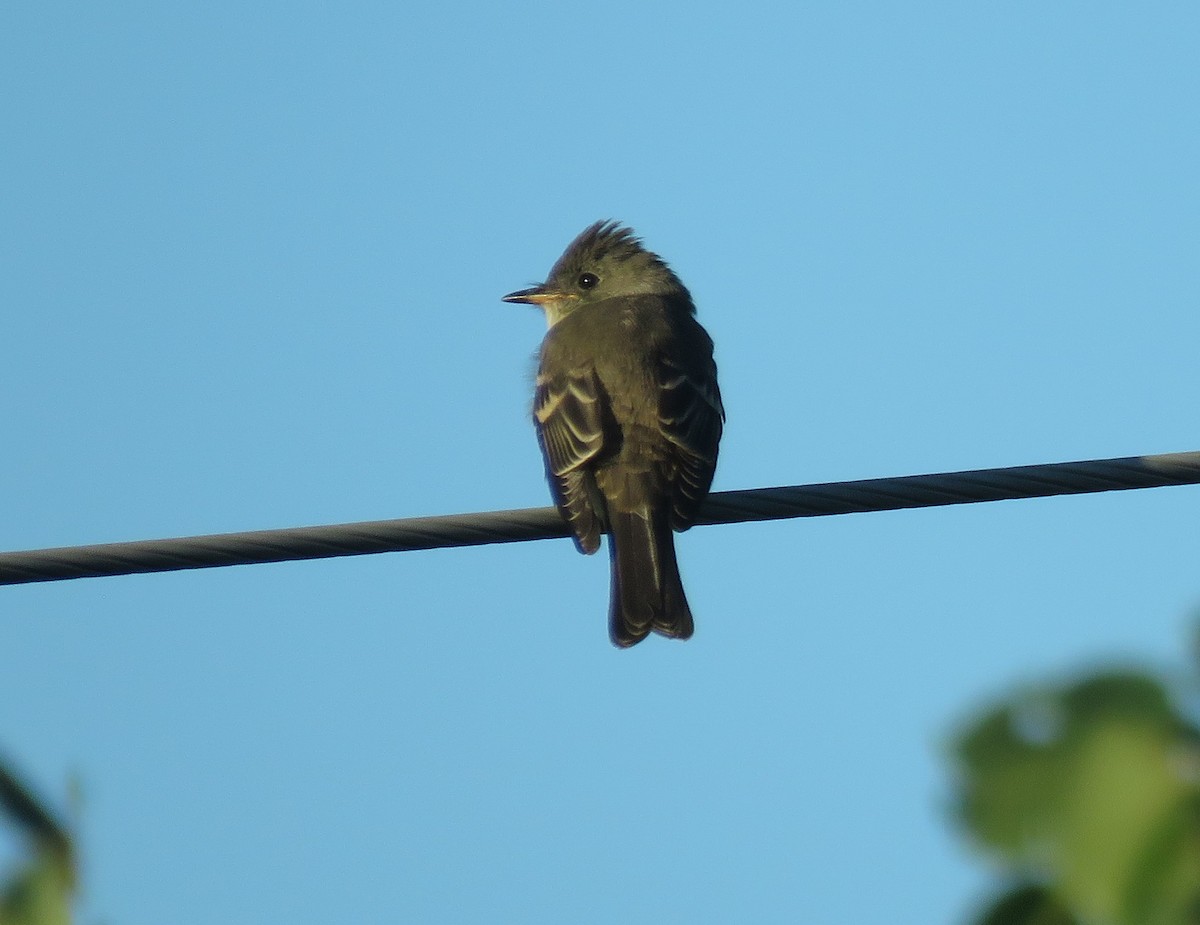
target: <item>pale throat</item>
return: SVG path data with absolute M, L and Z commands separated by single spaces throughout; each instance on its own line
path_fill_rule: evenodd
M 564 318 L 566 315 L 564 300 L 556 300 L 545 301 L 541 306 L 543 309 L 547 324 L 547 329 L 551 328 Z

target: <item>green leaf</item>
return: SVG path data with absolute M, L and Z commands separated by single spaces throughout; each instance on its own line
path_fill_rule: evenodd
M 1200 778 L 1195 734 L 1174 708 L 1165 686 L 1152 676 L 1109 671 L 1066 687 L 1033 689 L 987 712 L 959 736 L 955 747 L 960 773 L 958 815 L 974 839 L 1008 866 L 1012 875 L 1046 884 L 1044 890 L 1082 921 L 1155 925 L 1181 925 L 1195 909 L 1200 892 Z M 1017 910 L 1019 894 L 1032 903 L 1032 886 L 1009 896 Z
M 69 925 L 76 881 L 73 849 L 69 834 L 54 816 L 10 770 L 0 764 L 0 811 L 23 834 L 28 845 L 29 859 L 0 886 L 0 925 Z
M 1020 886 L 1001 896 L 989 907 L 982 912 L 976 921 L 977 925 L 1079 925 L 1079 922 L 1052 892 L 1044 885 L 1031 884 Z

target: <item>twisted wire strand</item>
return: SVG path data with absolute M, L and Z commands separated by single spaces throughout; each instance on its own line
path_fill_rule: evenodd
M 390 520 L 0 553 L 0 585 L 141 573 L 525 541 L 569 536 L 568 528 L 553 507 Z M 724 492 L 709 495 L 695 523 L 707 525 L 914 508 L 1200 483 L 1200 451 L 1190 452 Z

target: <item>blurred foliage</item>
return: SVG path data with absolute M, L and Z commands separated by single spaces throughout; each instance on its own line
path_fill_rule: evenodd
M 74 852 L 71 839 L 66 830 L 9 768 L 0 763 L 0 808 L 6 821 L 22 835 L 26 845 L 27 858 L 0 883 L 0 925 L 69 925 L 72 917 L 71 910 L 76 884 Z
M 1010 886 L 973 920 L 988 925 L 1200 925 L 1200 730 L 1183 705 L 1200 690 L 1196 677 L 1169 679 L 1132 671 L 1106 671 L 1064 685 L 1029 688 L 984 712 L 952 742 L 959 772 L 956 814 L 973 841 L 999 863 Z
M 1001 896 L 989 910 L 979 918 L 980 925 L 1075 925 L 1077 921 L 1053 892 L 1045 886 L 1029 884 L 1017 887 Z

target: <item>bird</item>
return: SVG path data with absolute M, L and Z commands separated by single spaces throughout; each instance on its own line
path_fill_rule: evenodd
M 646 249 L 631 228 L 611 219 L 592 223 L 571 242 L 541 284 L 502 296 L 504 302 L 537 304 L 544 312 L 548 328 L 538 352 L 533 419 L 554 504 L 569 526 L 577 549 L 586 555 L 598 551 L 601 534 L 607 532 L 610 561 L 609 634 L 614 645 L 623 649 L 641 642 L 651 631 L 680 640 L 692 637 L 695 623 L 679 575 L 673 533 L 691 527 L 712 483 L 725 419 L 710 336 L 695 318 L 696 308 L 687 287 L 658 255 Z

